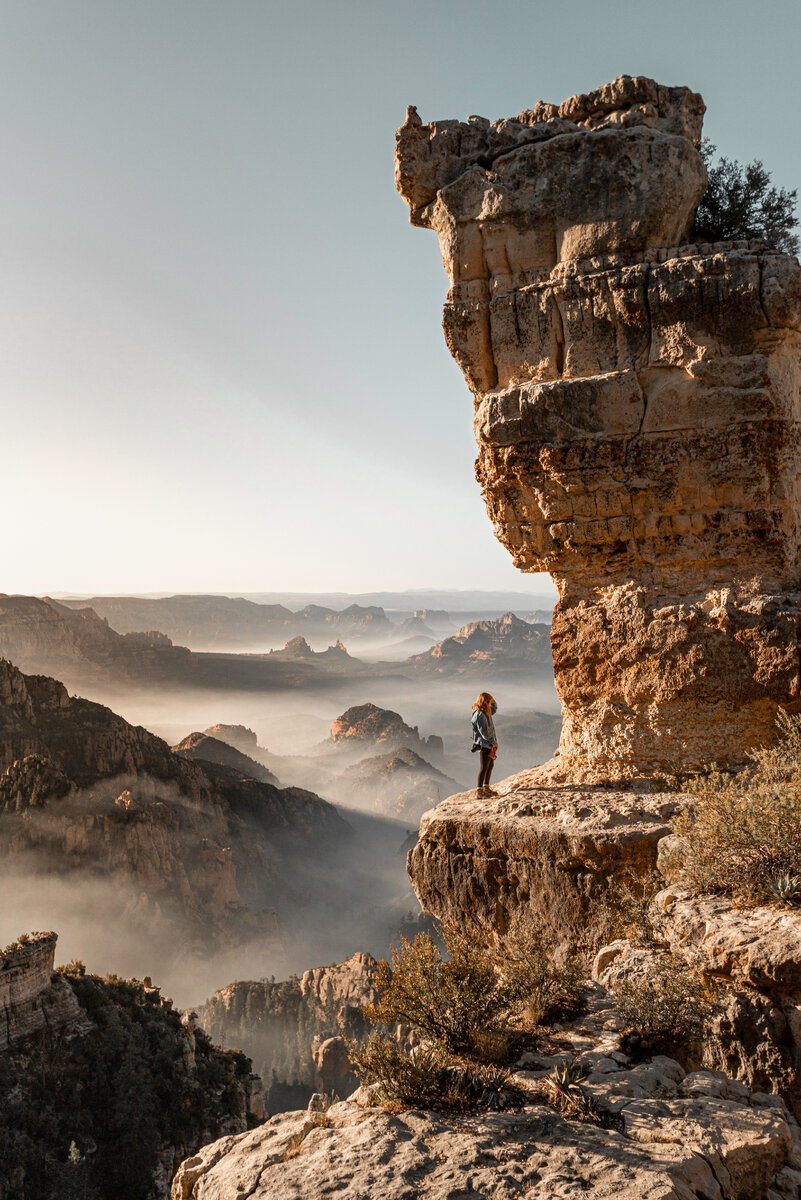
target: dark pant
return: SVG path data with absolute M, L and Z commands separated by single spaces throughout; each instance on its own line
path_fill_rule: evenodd
M 494 761 L 491 755 L 491 750 L 483 747 L 480 750 L 480 767 L 478 777 L 478 787 L 488 786 L 490 781 Z

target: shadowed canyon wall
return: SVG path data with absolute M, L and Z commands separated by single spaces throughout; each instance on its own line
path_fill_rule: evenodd
M 624 75 L 599 90 L 491 123 L 481 117 L 424 124 L 412 107 L 396 137 L 396 182 L 416 225 L 435 230 L 451 284 L 444 312 L 445 337 L 474 395 L 477 474 L 497 534 L 523 571 L 549 570 L 560 592 L 552 629 L 555 677 L 565 717 L 559 753 L 550 777 L 597 781 L 717 761 L 741 761 L 746 746 L 770 739 L 777 707 L 799 703 L 799 381 L 801 377 L 801 272 L 797 260 L 756 243 L 686 244 L 694 214 L 707 182 L 699 150 L 704 104 L 699 94 Z

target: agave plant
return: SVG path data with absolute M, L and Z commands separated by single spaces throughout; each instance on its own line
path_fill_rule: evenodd
M 551 1077 L 552 1084 L 564 1092 L 569 1092 L 577 1088 L 580 1081 L 586 1073 L 582 1064 L 566 1057 L 554 1067 Z
M 788 874 L 773 876 L 768 880 L 767 889 L 771 897 L 783 903 L 791 905 L 801 905 L 801 876 Z

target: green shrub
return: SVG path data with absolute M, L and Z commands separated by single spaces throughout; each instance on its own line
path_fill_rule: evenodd
M 554 957 L 542 928 L 531 919 L 515 926 L 502 944 L 498 957 L 498 965 L 506 986 L 507 1001 L 512 1017 L 528 1028 L 535 1028 L 570 1016 L 579 1011 L 587 986 L 586 964 L 575 954 L 560 962 Z
M 472 936 L 454 923 L 444 923 L 441 930 L 448 957 L 441 950 L 432 936 L 420 932 L 412 942 L 401 937 L 399 948 L 392 948 L 392 967 L 385 962 L 380 963 L 378 986 L 382 994 L 377 1004 L 364 1009 L 365 1016 L 373 1023 L 390 1025 L 400 1023 L 416 1028 L 431 1042 L 450 1052 L 474 1053 L 488 1031 L 503 1031 L 509 1009 L 509 1000 L 506 989 L 487 950 Z
M 775 880 L 801 874 L 801 717 L 781 712 L 777 719 L 779 737 L 775 746 L 750 752 L 751 765 L 737 774 L 727 774 L 715 768 L 687 785 L 691 803 L 673 824 L 685 843 L 683 869 L 689 883 L 698 891 L 725 893 L 746 902 L 775 899 Z
M 779 189 L 771 183 L 771 176 L 760 160 L 756 160 L 744 167 L 737 161 L 722 157 L 714 164 L 712 160 L 717 148 L 705 137 L 699 149 L 708 171 L 708 186 L 697 211 L 690 236 L 694 242 L 759 239 L 765 241 L 771 248 L 793 254 L 799 252 L 799 238 L 793 231 L 798 223 L 795 214 L 796 190 Z
M 656 955 L 643 975 L 621 982 L 614 988 L 618 1011 L 631 1044 L 632 1036 L 645 1052 L 677 1049 L 697 1042 L 714 1008 L 700 980 L 690 972 L 684 960 L 669 953 Z
M 366 1043 L 360 1046 L 349 1043 L 351 1059 L 357 1077 L 365 1084 L 375 1086 L 381 1100 L 395 1108 L 417 1107 L 464 1111 L 481 1107 L 506 1107 L 517 1099 L 517 1092 L 510 1087 L 508 1072 L 496 1068 L 451 1062 L 440 1046 L 420 1047 L 408 1051 L 373 1030 Z

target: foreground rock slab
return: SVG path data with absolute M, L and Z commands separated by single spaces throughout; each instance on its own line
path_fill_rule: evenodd
M 584 929 L 593 907 L 602 899 L 612 881 L 634 880 L 655 869 L 658 841 L 671 832 L 669 821 L 681 798 L 671 793 L 648 793 L 612 788 L 543 784 L 540 770 L 515 775 L 498 785 L 496 797 L 483 798 L 474 790 L 453 796 L 422 816 L 419 841 L 408 854 L 407 870 L 424 910 L 441 919 L 465 919 L 466 914 L 501 933 L 527 914 L 542 918 L 556 938 L 568 939 Z
M 625 1135 L 566 1120 L 544 1105 L 526 1105 L 521 1111 L 457 1115 L 412 1110 L 395 1116 L 364 1102 L 364 1093 L 329 1108 L 322 1126 L 311 1112 L 282 1113 L 248 1134 L 220 1139 L 183 1163 L 173 1183 L 172 1200 L 316 1200 L 338 1194 L 352 1200 L 391 1200 L 525 1197 L 530 1200 L 590 1194 L 626 1200 L 795 1200 L 799 1176 L 792 1166 L 794 1128 L 780 1107 L 760 1107 L 760 1098 L 716 1096 L 668 1058 L 624 1072 L 627 1081 L 595 1085 L 593 1094 L 622 1096 Z

